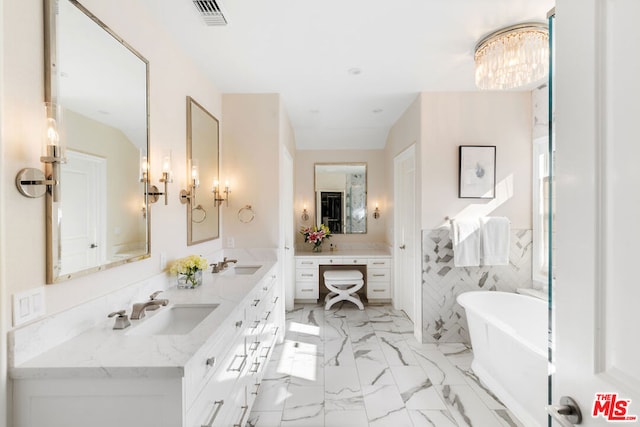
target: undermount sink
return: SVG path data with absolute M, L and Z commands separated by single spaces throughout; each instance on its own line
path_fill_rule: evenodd
M 257 272 L 262 266 L 254 265 L 238 265 L 229 268 L 223 273 L 226 275 L 251 275 Z
M 166 308 L 160 308 L 158 312 L 141 320 L 141 323 L 134 327 L 127 335 L 143 335 L 147 336 L 154 335 L 184 335 L 190 332 L 218 307 L 218 304 L 180 304 Z

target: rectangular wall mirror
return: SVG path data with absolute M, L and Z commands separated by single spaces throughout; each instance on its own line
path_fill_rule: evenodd
M 187 96 L 187 159 L 195 160 L 199 166 L 199 175 L 200 185 L 194 189 L 196 199 L 191 199 L 187 206 L 187 244 L 191 245 L 219 238 L 219 208 L 215 205 L 212 191 L 219 174 L 219 121 L 192 98 Z
M 316 225 L 324 224 L 329 227 L 332 234 L 344 234 L 367 233 L 367 163 L 320 163 L 315 165 L 315 203 Z
M 140 158 L 149 152 L 148 129 L 148 62 L 79 3 L 74 0 L 45 0 L 45 100 L 62 106 L 67 162 L 60 168 L 60 199 L 56 202 L 47 197 L 47 284 L 149 257 L 149 211 L 144 183 L 140 179 Z

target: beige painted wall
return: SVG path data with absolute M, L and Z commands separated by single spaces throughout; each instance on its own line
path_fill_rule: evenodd
M 363 162 L 367 163 L 367 234 L 351 234 L 333 235 L 329 242 L 337 245 L 363 243 L 387 243 L 385 231 L 389 216 L 388 199 L 389 192 L 387 184 L 389 180 L 388 171 L 385 165 L 384 150 L 298 150 L 296 154 L 295 171 L 294 220 L 298 227 L 313 225 L 315 216 L 314 169 L 314 163 L 326 163 Z M 296 248 L 305 250 L 304 241 L 300 234 L 296 232 Z M 374 219 L 372 215 L 376 201 L 379 205 L 381 213 L 380 219 Z M 305 222 L 301 220 L 302 211 L 305 203 L 311 219 Z
M 422 116 L 423 144 L 421 156 L 422 172 L 422 229 L 433 229 L 445 223 L 445 216 L 454 217 L 461 214 L 504 216 L 510 218 L 512 229 L 531 229 L 531 159 L 532 115 L 531 92 L 465 92 L 461 93 L 422 93 Z M 496 145 L 496 199 L 488 200 L 458 198 L 458 145 Z
M 160 272 L 160 253 L 165 251 L 168 261 L 192 253 L 210 253 L 220 248 L 220 240 L 186 248 L 186 207 L 178 202 L 178 193 L 186 184 L 186 95 L 192 95 L 217 117 L 221 116 L 221 96 L 217 90 L 192 62 L 184 55 L 146 13 L 136 0 L 116 0 L 108 2 L 97 0 L 86 0 L 82 3 L 150 61 L 150 96 L 151 180 L 157 184 L 160 175 L 162 150 L 171 148 L 173 155 L 174 183 L 169 185 L 169 205 L 157 204 L 151 207 L 152 255 L 149 259 L 46 287 L 47 314 L 57 312 L 154 275 Z M 5 40 L 22 41 L 4 44 L 4 91 L 2 101 L 4 105 L 2 148 L 5 161 L 10 167 L 2 167 L 6 225 L 0 232 L 8 249 L 3 255 L 6 292 L 10 294 L 43 285 L 45 280 L 45 199 L 28 199 L 20 195 L 13 184 L 16 172 L 23 167 L 40 167 L 40 136 L 38 131 L 43 99 L 43 59 L 42 0 L 27 0 L 5 3 L 2 29 Z M 1 311 L 3 316 L 10 317 L 11 305 L 5 300 Z
M 228 179 L 231 185 L 231 195 L 229 206 L 222 207 L 225 240 L 224 247 L 231 247 L 231 239 L 236 248 L 277 248 L 281 238 L 280 227 L 279 178 L 280 150 L 282 144 L 290 153 L 294 143 L 292 130 L 278 94 L 223 94 L 222 137 L 224 149 L 221 170 L 221 181 Z M 249 223 L 242 223 L 238 218 L 238 210 L 249 204 L 255 213 L 255 219 Z

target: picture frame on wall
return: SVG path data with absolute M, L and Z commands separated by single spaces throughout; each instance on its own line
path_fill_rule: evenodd
M 459 148 L 459 198 L 495 199 L 496 163 L 496 146 L 462 145 Z

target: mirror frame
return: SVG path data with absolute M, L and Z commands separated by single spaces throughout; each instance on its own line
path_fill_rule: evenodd
M 314 200 L 315 212 L 314 225 L 319 226 L 320 222 L 318 221 L 320 212 L 320 206 L 318 206 L 318 192 L 316 188 L 317 180 L 317 166 L 329 166 L 333 165 L 340 166 L 363 166 L 365 171 L 365 189 L 364 208 L 365 212 L 364 216 L 365 230 L 363 231 L 353 232 L 347 233 L 343 231 L 342 233 L 336 233 L 342 235 L 360 235 L 367 234 L 369 226 L 368 222 L 368 182 L 369 178 L 368 173 L 368 166 L 367 162 L 319 162 L 314 164 L 314 177 L 313 182 Z M 344 231 L 344 224 L 343 229 Z
M 149 61 L 76 0 L 44 0 L 44 76 L 45 102 L 51 102 L 57 104 L 59 89 L 57 59 L 57 39 L 56 34 L 57 24 L 56 13 L 58 1 L 67 1 L 77 8 L 124 47 L 144 63 L 146 74 L 145 78 L 146 106 L 146 143 L 147 153 L 150 152 L 150 126 L 149 69 Z M 151 213 L 149 199 L 145 194 L 146 216 L 146 253 L 115 261 L 110 262 L 91 268 L 61 275 L 57 275 L 59 258 L 61 253 L 60 238 L 60 219 L 57 214 L 60 202 L 54 202 L 51 194 L 47 191 L 46 200 L 47 229 L 46 244 L 46 284 L 52 284 L 104 270 L 125 264 L 149 258 L 151 253 Z M 51 176 L 51 164 L 46 164 L 46 176 Z
M 215 174 L 216 179 L 219 180 L 220 162 L 220 124 L 218 119 L 192 97 L 187 95 L 186 99 L 187 107 L 187 134 L 186 147 L 187 161 L 191 161 L 193 151 L 192 144 L 193 140 L 192 119 L 192 110 L 194 106 L 200 109 L 208 117 L 215 121 L 217 129 L 217 145 L 216 149 L 217 155 L 217 170 Z M 194 208 L 192 206 L 191 199 L 188 199 L 187 205 L 187 246 L 189 246 L 205 242 L 218 239 L 220 238 L 220 206 L 215 207 L 217 218 L 217 235 L 198 240 L 193 240 L 193 219 L 192 215 Z M 204 175 L 202 169 L 205 163 L 200 158 L 200 176 Z M 205 186 L 210 183 L 204 183 Z M 186 174 L 189 174 L 189 169 Z M 196 192 L 196 189 L 191 190 Z

